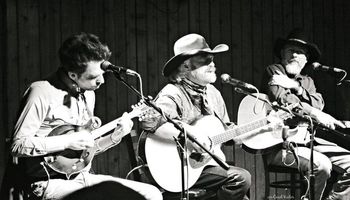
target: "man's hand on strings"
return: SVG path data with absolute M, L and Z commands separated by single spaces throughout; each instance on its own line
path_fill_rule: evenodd
M 67 135 L 65 135 L 67 143 L 66 143 L 65 147 L 66 149 L 79 150 L 84 150 L 90 148 L 92 148 L 94 145 L 94 139 L 91 134 L 88 130 L 84 130 L 77 132 Z
M 330 115 L 326 113 L 325 113 L 320 110 L 314 108 L 311 113 L 311 116 L 320 123 L 327 127 L 331 129 L 335 129 L 336 125 L 342 128 L 346 128 L 346 126 L 340 121 L 336 119 Z
M 118 123 L 118 125 L 114 130 L 114 131 L 111 136 L 112 141 L 119 143 L 124 135 L 125 135 L 131 132 L 133 125 L 133 121 L 129 118 L 128 113 L 125 112 L 120 119 Z

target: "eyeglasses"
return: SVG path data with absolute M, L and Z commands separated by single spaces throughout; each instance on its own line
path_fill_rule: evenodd
M 205 54 L 207 55 L 198 55 L 191 58 L 190 60 L 192 64 L 193 65 L 198 68 L 199 67 L 203 66 L 208 65 L 212 62 L 213 62 L 214 56 L 210 54 Z

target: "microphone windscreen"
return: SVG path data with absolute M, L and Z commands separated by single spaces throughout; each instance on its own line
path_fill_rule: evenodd
M 104 69 L 104 71 L 108 69 L 108 67 L 112 64 L 108 61 L 103 61 L 105 62 L 102 62 L 100 66 L 103 71 Z
M 312 67 L 312 69 L 317 70 L 321 68 L 319 67 L 323 66 L 321 64 L 317 62 L 313 62 L 311 65 Z
M 231 75 L 226 74 L 222 74 L 221 77 L 222 81 L 225 82 L 229 82 L 230 76 Z

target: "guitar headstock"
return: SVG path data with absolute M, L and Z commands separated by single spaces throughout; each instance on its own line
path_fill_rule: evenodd
M 136 104 L 135 104 L 131 106 L 132 110 L 132 111 L 128 113 L 129 117 L 131 118 L 138 117 L 141 121 L 141 119 L 148 118 L 146 117 L 150 115 L 149 114 L 152 110 L 153 109 L 148 106 L 141 100 L 141 101 Z

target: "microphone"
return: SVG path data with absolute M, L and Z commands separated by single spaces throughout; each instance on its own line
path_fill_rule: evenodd
M 101 69 L 105 71 L 108 70 L 116 72 L 121 74 L 122 73 L 126 73 L 124 74 L 134 76 L 138 75 L 138 73 L 134 71 L 133 70 L 118 66 L 112 64 L 108 61 L 105 61 L 101 63 Z
M 335 73 L 341 72 L 345 72 L 345 70 L 338 68 L 328 66 L 320 64 L 321 63 L 315 62 L 311 64 L 311 65 L 314 70 L 318 70 L 328 72 L 328 71 L 333 72 L 337 72 Z
M 229 76 L 231 75 L 226 74 L 222 74 L 221 77 L 223 83 L 227 83 L 232 85 L 241 87 L 253 90 L 257 90 L 258 89 L 254 86 L 248 83 L 246 83 L 242 81 L 235 79 L 231 77 Z

